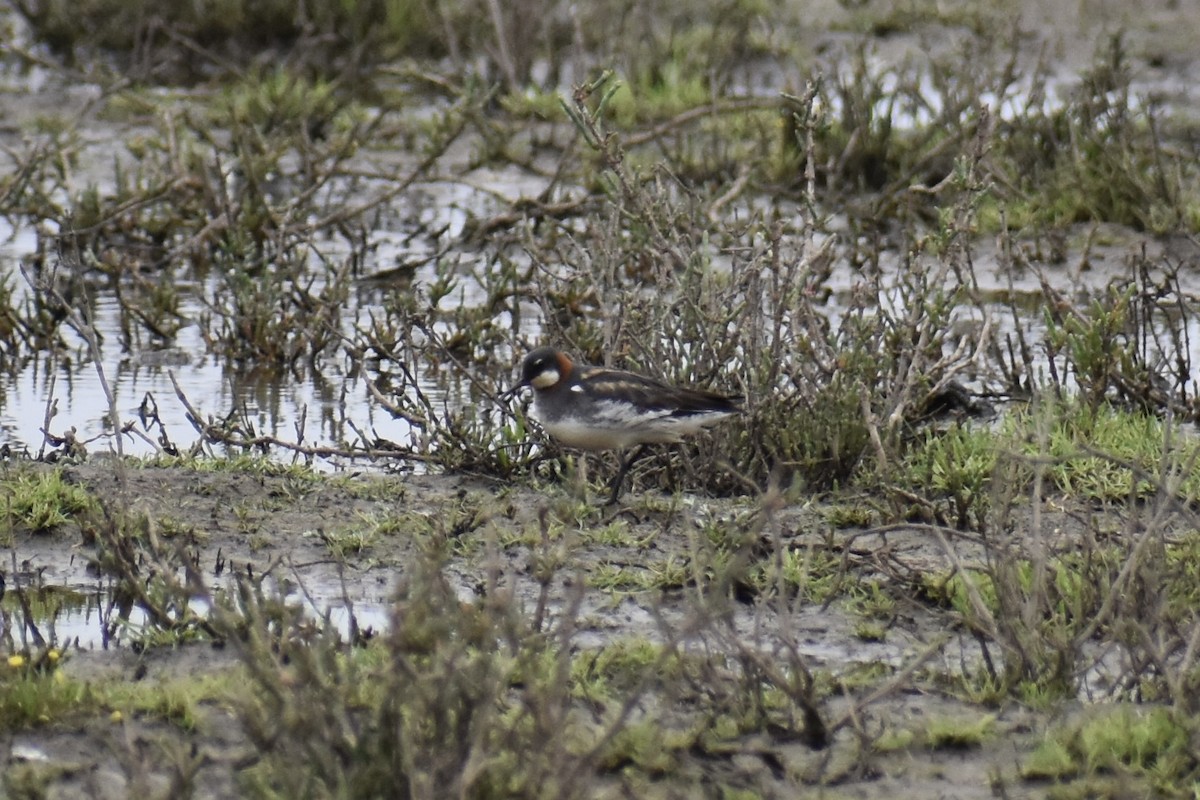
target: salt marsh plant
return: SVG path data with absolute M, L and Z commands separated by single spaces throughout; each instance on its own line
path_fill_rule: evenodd
M 97 522 L 100 509 L 94 497 L 84 488 L 68 480 L 60 469 L 40 470 L 29 467 L 7 468 L 0 478 L 0 511 L 3 515 L 4 527 L 9 537 L 15 531 L 38 533 L 52 533 L 69 522 L 88 529 Z
M 406 54 L 436 54 L 437 28 L 432 12 L 422 3 L 363 0 L 331 6 L 310 7 L 290 0 L 266 2 L 231 2 L 199 5 L 185 2 L 147 3 L 117 3 L 93 0 L 79 4 L 19 1 L 13 5 L 40 40 L 71 65 L 105 57 L 116 58 L 121 71 L 141 81 L 192 82 L 232 71 L 263 58 L 265 52 L 286 53 L 295 69 L 347 70 Z
M 1019 172 L 1006 171 L 1006 195 L 1015 200 L 1005 208 L 1010 222 L 1019 226 L 1034 224 L 1062 225 L 1082 221 L 1110 221 L 1160 233 L 1195 226 L 1197 209 L 1184 177 L 1167 154 L 1162 135 L 1163 111 L 1152 102 L 1144 106 L 1133 90 L 1129 53 L 1119 32 L 1100 46 L 1092 66 L 1072 90 L 1068 103 L 1051 108 L 1045 92 L 1034 92 L 1021 117 L 1022 125 L 1007 126 L 1001 146 L 1005 161 L 1023 167 Z

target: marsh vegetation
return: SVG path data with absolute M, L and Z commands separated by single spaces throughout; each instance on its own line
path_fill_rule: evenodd
M 395 3 L 12 2 L 0 206 L 9 234 L 0 275 L 0 533 L 9 545 L 0 721 L 12 743 L 2 780 L 8 794 L 308 797 L 786 797 L 818 787 L 829 796 L 1193 796 L 1200 781 L 1197 472 L 1196 293 L 1200 283 L 1200 177 L 1187 78 L 1200 64 L 1178 48 L 1200 25 L 1183 10 L 1146 1 L 1138 16 L 1089 0 L 1085 23 L 1030 4 L 838 3 Z M 549 342 L 580 358 L 744 395 L 746 414 L 711 434 L 638 463 L 626 501 L 613 512 L 595 500 L 617 464 L 557 450 L 504 394 L 523 353 Z M 85 644 L 51 634 L 54 619 L 94 596 L 99 639 Z

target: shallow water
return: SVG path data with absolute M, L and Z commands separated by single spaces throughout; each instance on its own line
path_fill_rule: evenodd
M 208 351 L 198 323 L 184 325 L 167 349 L 146 349 L 124 352 L 121 346 L 121 317 L 117 297 L 101 288 L 95 302 L 94 327 L 102 341 L 100 363 L 93 362 L 85 339 L 65 325 L 60 330 L 71 352 L 34 358 L 13 377 L 0 380 L 0 444 L 35 455 L 43 449 L 45 418 L 53 407 L 49 431 L 59 436 L 72 427 L 90 452 L 117 452 L 118 444 L 110 434 L 106 381 L 122 423 L 137 419 L 144 400 L 152 400 L 169 439 L 182 450 L 200 439 L 173 384 L 203 417 L 223 418 L 233 413 L 260 434 L 313 445 L 335 446 L 359 440 L 347 419 L 367 434 L 406 444 L 412 431 L 408 423 L 380 410 L 370 398 L 362 375 L 353 375 L 346 359 L 339 354 L 320 358 L 318 370 L 305 369 L 299 380 L 287 370 L 258 370 L 239 366 Z M 31 228 L 7 228 L 0 220 L 0 280 L 12 280 L 19 300 L 32 291 L 20 270 L 21 261 L 35 251 L 36 238 Z M 386 266 L 415 258 L 413 245 L 401 231 L 379 230 L 372 236 L 374 263 Z M 187 280 L 180 280 L 180 315 L 193 321 L 206 311 L 203 300 L 221 289 L 194 287 L 189 293 Z M 379 301 L 379 290 L 364 286 L 350 299 L 354 307 L 343 318 L 343 333 L 348 333 Z M 443 213 L 438 226 L 457 236 L 466 217 L 458 200 L 443 204 L 430 202 Z M 119 445 L 123 455 L 148 456 L 161 451 L 155 444 L 135 435 L 124 435 Z M 417 376 L 422 391 L 436 403 L 444 399 L 445 385 Z M 459 296 L 465 304 L 478 302 L 477 285 L 464 279 Z M 411 280 L 417 284 L 434 280 L 434 267 L 428 264 L 417 269 Z M 313 466 L 331 469 L 336 463 L 318 459 Z
M 111 585 L 99 582 L 93 584 L 45 585 L 24 589 L 30 601 L 30 613 L 24 613 L 15 589 L 8 591 L 2 607 L 0 638 L 10 643 L 9 652 L 21 652 L 45 646 L 74 650 L 99 650 L 125 646 L 142 641 L 148 636 L 162 639 L 161 629 L 152 624 L 144 608 L 135 604 L 124 610 L 119 609 Z M 335 587 L 309 587 L 305 594 L 294 592 L 288 596 L 289 602 L 305 610 L 306 615 L 317 625 L 326 614 L 332 627 L 344 638 L 350 638 L 352 617 L 359 633 L 387 631 L 390 615 L 390 602 L 386 595 L 355 598 L 349 605 Z M 193 599 L 189 608 L 203 619 L 210 610 L 207 600 Z

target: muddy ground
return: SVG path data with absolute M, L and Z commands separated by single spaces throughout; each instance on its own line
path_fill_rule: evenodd
M 685 574 L 676 581 L 637 580 L 676 565 L 696 564 L 706 537 L 721 529 L 759 537 L 750 550 L 766 561 L 779 552 L 822 554 L 839 559 L 837 596 L 827 604 L 805 599 L 803 590 L 782 601 L 745 593 L 731 604 L 726 622 L 696 637 L 703 647 L 750 646 L 771 654 L 793 646 L 810 669 L 830 682 L 880 664 L 882 677 L 839 692 L 822 692 L 819 711 L 832 728 L 853 709 L 858 723 L 838 729 L 824 751 L 762 731 L 743 737 L 740 750 L 720 759 L 699 755 L 685 769 L 694 781 L 677 788 L 668 777 L 647 796 L 693 796 L 696 775 L 708 775 L 766 797 L 1038 797 L 1048 786 L 1021 778 L 1024 761 L 1051 727 L 1084 712 L 1083 703 L 1063 703 L 1039 712 L 1010 701 L 994 708 L 968 701 L 941 679 L 978 664 L 979 654 L 952 611 L 917 599 L 920 576 L 946 573 L 954 559 L 969 565 L 982 553 L 972 539 L 921 524 L 836 528 L 829 521 L 836 504 L 813 500 L 779 505 L 769 514 L 754 502 L 633 493 L 613 510 L 581 503 L 562 485 L 529 490 L 471 477 L 403 476 L 305 477 L 265 473 L 126 466 L 102 459 L 66 468 L 65 474 L 114 508 L 146 517 L 160 538 L 188 547 L 214 588 L 237 572 L 274 573 L 306 588 L 309 600 L 294 591 L 291 601 L 325 608 L 353 603 L 363 627 L 386 627 L 388 597 L 436 531 L 460 541 L 446 568 L 463 602 L 480 602 L 488 585 L 510 591 L 529 614 L 538 600 L 528 532 L 544 529 L 562 557 L 551 588 L 553 614 L 579 599 L 577 648 L 597 647 L 619 639 L 682 636 L 695 607 L 696 582 Z M 3 737 L 8 788 L 35 784 L 43 797 L 169 797 L 175 794 L 181 752 L 192 754 L 195 797 L 227 797 L 237 793 L 235 773 L 251 747 L 228 703 L 205 702 L 193 727 L 166 722 L 151 714 L 69 716 Z M 69 645 L 63 673 L 87 681 L 128 680 L 168 684 L 235 667 L 231 651 L 207 642 L 141 649 L 136 631 L 126 631 L 106 649 L 94 636 Z M 26 579 L 95 593 L 103 583 L 89 567 L 96 550 L 68 526 L 52 534 L 18 534 L 12 552 Z M 869 581 L 902 600 L 864 636 L 864 613 L 846 604 L 855 586 Z M 991 717 L 979 744 L 935 745 L 928 738 L 930 724 L 971 726 Z M 1048 543 L 1070 535 L 1080 517 L 1048 502 L 1039 527 Z M 883 733 L 901 745 L 882 749 L 863 741 L 863 732 L 877 745 Z M 628 796 L 631 789 L 614 776 L 609 796 Z M 911 667 L 918 676 L 889 687 L 889 679 Z

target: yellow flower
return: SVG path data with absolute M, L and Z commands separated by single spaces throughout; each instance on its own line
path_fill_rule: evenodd
M 46 657 L 50 662 L 55 663 L 59 660 L 61 654 L 57 649 L 51 648 L 46 652 Z
M 119 710 L 113 710 L 110 715 L 110 720 L 114 723 L 118 723 L 122 722 L 123 718 L 123 713 Z
M 14 654 L 9 656 L 7 662 L 10 667 L 14 669 L 18 669 L 24 666 L 26 662 L 26 660 L 24 656 L 20 654 Z

